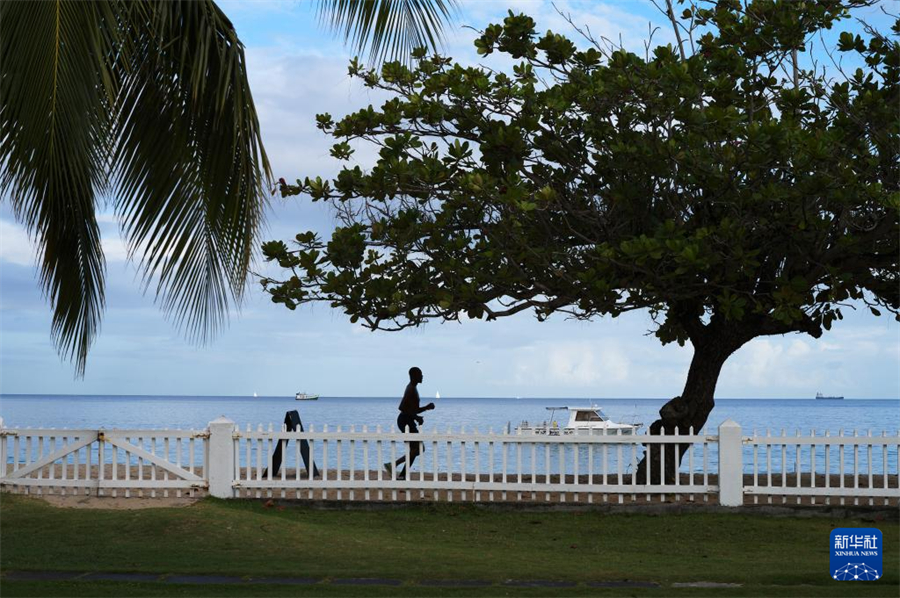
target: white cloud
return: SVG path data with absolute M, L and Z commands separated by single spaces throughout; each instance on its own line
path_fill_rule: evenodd
M 344 57 L 325 57 L 306 52 L 292 52 L 278 46 L 247 48 L 248 69 L 266 149 L 272 162 L 275 176 L 292 180 L 298 177 L 335 174 L 341 163 L 330 156 L 329 151 L 334 140 L 316 128 L 315 114 L 330 113 L 336 120 L 369 104 L 378 105 L 384 100 L 383 94 L 367 92 L 358 81 L 351 81 L 347 73 L 348 58 Z M 375 153 L 366 146 L 361 159 Z M 373 161 L 362 159 L 364 163 Z
M 128 260 L 128 253 L 126 245 L 119 236 L 103 238 L 101 243 L 107 263 L 124 262 Z
M 36 266 L 36 247 L 23 227 L 16 223 L 0 220 L 0 261 L 23 266 Z M 117 235 L 106 235 L 100 240 L 107 263 L 123 262 L 127 260 L 127 249 L 122 239 Z
M 35 263 L 35 249 L 24 228 L 17 224 L 9 222 L 4 220 L 0 220 L 0 261 L 4 261 L 10 263 L 25 266 L 33 266 Z
M 766 339 L 752 341 L 742 349 L 740 355 L 731 358 L 740 362 L 739 373 L 746 383 L 755 386 L 765 386 L 774 369 L 779 363 L 784 352 L 783 347 L 779 344 L 775 344 Z
M 560 388 L 583 388 L 596 385 L 621 382 L 628 380 L 629 361 L 620 347 L 616 343 L 561 342 L 550 341 L 519 349 L 515 369 L 516 382 L 522 384 L 552 384 Z
M 795 338 L 790 345 L 787 351 L 787 355 L 791 357 L 801 357 L 808 354 L 811 350 L 808 344 L 801 340 Z
M 104 224 L 118 224 L 119 220 L 115 213 L 111 212 L 103 212 L 96 214 L 97 223 Z
M 747 395 L 747 387 L 765 395 L 780 396 L 810 396 L 817 391 L 844 388 L 849 384 L 844 371 L 820 360 L 819 356 L 806 341 L 795 338 L 759 338 L 750 342 L 729 359 L 723 368 L 719 396 Z

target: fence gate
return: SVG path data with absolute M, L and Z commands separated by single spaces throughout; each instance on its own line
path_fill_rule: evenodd
M 0 485 L 30 492 L 33 487 L 38 493 L 57 491 L 61 494 L 93 491 L 101 495 L 108 491 L 115 497 L 122 491 L 127 498 L 136 489 L 142 497 L 146 489 L 153 498 L 160 489 L 163 496 L 169 496 L 169 490 L 175 490 L 179 497 L 184 490 L 190 493 L 208 488 L 208 482 L 205 477 L 208 457 L 207 432 L 188 430 L 107 430 L 37 429 L 5 429 L 0 427 L 0 478 Z
M 98 487 L 102 489 L 148 489 L 152 491 L 163 490 L 167 495 L 169 489 L 186 490 L 207 489 L 208 481 L 203 477 L 206 447 L 202 446 L 198 454 L 196 443 L 209 437 L 207 432 L 172 430 L 156 431 L 151 439 L 136 435 L 147 431 L 110 430 L 99 432 L 100 461 L 108 464 L 99 470 Z M 111 452 L 111 459 L 102 454 L 107 450 Z
M 22 429 L 14 431 L 0 431 L 0 461 L 4 466 L 0 480 L 3 485 L 26 487 L 39 487 L 78 488 L 95 487 L 90 478 L 90 446 L 97 440 L 98 434 L 96 430 L 27 430 Z

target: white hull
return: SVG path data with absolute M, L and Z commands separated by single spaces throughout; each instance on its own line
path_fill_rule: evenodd
M 547 410 L 551 412 L 551 418 L 538 424 L 522 421 L 515 429 L 514 433 L 520 435 L 553 436 L 626 435 L 634 435 L 643 424 L 637 423 L 628 424 L 613 421 L 606 417 L 595 404 L 590 407 L 548 407 Z M 569 414 L 568 422 L 562 426 L 556 421 L 554 413 L 566 410 Z
M 572 428 L 566 427 L 562 428 L 550 426 L 520 426 L 514 429 L 516 434 L 527 435 L 562 436 L 579 435 L 631 435 L 637 432 L 638 426 L 608 427 L 580 428 Z
M 295 400 L 302 401 L 315 400 L 319 400 L 319 395 L 310 395 L 303 393 L 297 393 L 295 396 Z

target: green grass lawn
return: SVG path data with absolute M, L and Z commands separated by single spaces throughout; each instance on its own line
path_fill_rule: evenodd
M 762 516 L 700 513 L 671 515 L 605 514 L 591 511 L 555 512 L 483 509 L 467 505 L 418 506 L 393 510 L 322 511 L 302 506 L 267 508 L 262 501 L 221 501 L 209 498 L 187 508 L 166 508 L 129 511 L 56 508 L 38 500 L 3 493 L 0 504 L 0 571 L 33 570 L 218 574 L 237 576 L 285 576 L 322 578 L 363 577 L 403 579 L 403 587 L 359 587 L 318 584 L 311 586 L 213 586 L 81 581 L 59 582 L 2 580 L 2 595 L 236 595 L 438 595 L 442 596 L 535 595 L 672 595 L 897 596 L 900 589 L 899 524 L 823 518 L 788 519 Z M 836 527 L 874 527 L 883 531 L 885 576 L 877 582 L 835 582 L 828 577 L 830 531 Z M 634 580 L 660 582 L 659 589 L 553 588 L 512 588 L 500 585 L 483 588 L 436 588 L 414 585 L 420 581 L 440 579 L 486 580 L 500 584 L 508 580 L 607 581 Z M 713 581 L 745 584 L 741 589 L 672 589 L 673 582 Z

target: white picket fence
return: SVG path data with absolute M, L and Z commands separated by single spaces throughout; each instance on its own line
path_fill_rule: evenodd
M 291 433 L 273 426 L 240 429 L 230 420 L 220 417 L 203 430 L 89 430 L 4 428 L 0 419 L 0 486 L 21 492 L 94 494 L 108 496 L 177 496 L 207 493 L 221 498 L 256 497 L 350 501 L 448 501 L 574 503 L 624 503 L 694 502 L 732 506 L 760 504 L 841 504 L 896 505 L 900 496 L 897 461 L 900 435 L 824 435 L 742 435 L 740 426 L 729 420 L 720 426 L 717 434 L 689 431 L 665 436 L 611 434 L 607 435 L 537 436 L 477 431 L 427 430 L 415 435 L 378 427 L 324 428 Z M 634 473 L 649 444 L 677 444 L 690 446 L 673 481 L 667 484 L 638 484 Z M 424 450 L 410 469 L 407 445 L 417 441 Z M 404 463 L 389 473 L 382 464 L 403 459 L 409 474 L 402 480 L 398 474 Z M 304 440 L 316 469 L 307 466 L 301 451 Z M 281 444 L 282 464 L 276 473 L 273 461 L 277 445 Z
M 208 431 L 183 430 L 115 429 L 110 430 L 78 429 L 5 428 L 0 418 L 0 463 L 5 464 L 0 476 L 0 485 L 26 492 L 68 494 L 84 494 L 94 492 L 99 495 L 118 496 L 180 497 L 184 493 L 191 495 L 208 487 L 206 475 L 209 456 Z
M 265 491 L 274 490 L 283 497 L 347 500 L 459 500 L 492 501 L 594 502 L 597 495 L 606 502 L 612 494 L 618 502 L 624 502 L 627 493 L 636 501 L 638 491 L 647 496 L 682 495 L 708 497 L 719 489 L 710 479 L 709 454 L 716 437 L 689 434 L 665 437 L 637 435 L 541 436 L 453 431 L 426 431 L 416 434 L 360 428 L 298 432 L 251 430 L 235 432 L 233 466 L 235 470 L 233 487 L 237 496 L 263 496 Z M 694 472 L 675 480 L 673 484 L 651 486 L 633 484 L 632 476 L 641 457 L 643 444 L 665 444 L 677 442 L 696 445 L 686 458 Z M 280 442 L 289 449 L 287 462 L 276 475 L 271 465 L 275 445 Z M 320 471 L 318 477 L 300 461 L 300 441 L 305 439 Z M 407 443 L 417 442 L 425 448 L 411 468 Z M 382 464 L 404 460 L 388 474 Z M 398 469 L 410 471 L 406 479 L 398 479 Z M 693 467 L 695 462 L 703 468 L 698 471 Z
M 899 497 L 897 470 L 899 433 L 889 437 L 884 430 L 880 436 L 873 436 L 871 430 L 862 435 L 854 430 L 852 436 L 846 435 L 842 429 L 836 437 L 827 432 L 820 436 L 812 429 L 809 436 L 802 436 L 798 430 L 792 437 L 783 430 L 774 437 L 768 429 L 764 435 L 753 434 L 743 440 L 752 455 L 752 475 L 745 475 L 743 493 L 752 498 L 753 504 L 759 504 L 761 496 L 769 504 L 779 497 L 784 504 L 790 496 L 798 505 L 804 497 L 813 505 L 819 500 L 830 501 L 831 497 L 837 497 L 842 506 L 851 497 L 854 505 L 875 503 L 875 499 L 883 499 L 883 505 L 891 504 L 890 499 Z

